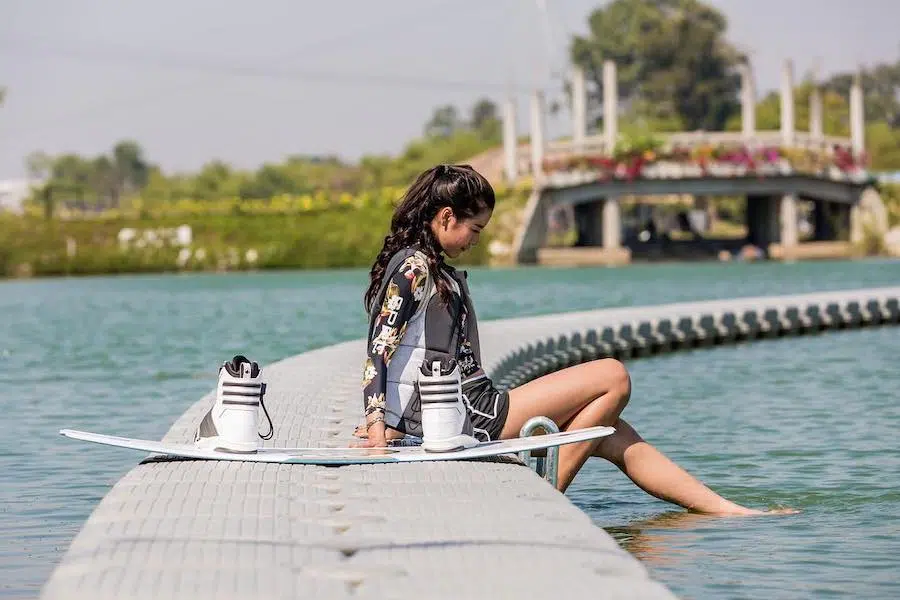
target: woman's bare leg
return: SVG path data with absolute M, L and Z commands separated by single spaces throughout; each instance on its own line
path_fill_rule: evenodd
M 601 438 L 600 443 L 596 445 L 593 455 L 607 459 L 621 469 L 635 484 L 648 493 L 663 500 L 677 504 L 691 511 L 714 514 L 743 515 L 763 514 L 763 511 L 746 508 L 721 497 L 691 475 L 642 438 L 629 424 L 620 418 L 615 424 L 616 433 L 606 438 Z
M 600 456 L 614 463 L 640 487 L 652 495 L 694 511 L 718 514 L 756 514 L 760 512 L 745 508 L 721 498 L 641 438 L 633 428 L 618 417 L 629 401 L 631 389 L 630 376 L 622 363 L 612 359 L 600 359 L 552 373 L 510 391 L 510 409 L 501 437 L 505 439 L 517 437 L 524 423 L 532 417 L 542 415 L 552 419 L 563 431 L 600 425 L 615 426 L 617 430 L 613 435 L 593 441 L 562 445 L 559 451 L 558 488 L 564 492 L 589 456 Z
M 621 362 L 611 359 L 600 359 L 552 373 L 510 390 L 509 412 L 501 436 L 503 440 L 518 437 L 521 427 L 532 417 L 541 415 L 550 418 L 563 430 L 584 428 L 599 425 L 613 425 L 628 402 L 631 389 L 630 377 Z M 558 485 L 560 491 L 564 491 L 588 457 L 592 455 L 599 442 L 591 441 L 564 445 L 559 448 Z

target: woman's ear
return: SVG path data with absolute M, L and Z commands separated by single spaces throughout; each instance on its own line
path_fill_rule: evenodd
M 448 206 L 442 208 L 439 212 L 439 222 L 442 228 L 445 230 L 449 227 L 451 218 L 455 217 L 454 216 L 452 209 Z

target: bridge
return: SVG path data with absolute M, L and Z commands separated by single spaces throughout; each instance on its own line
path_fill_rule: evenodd
M 746 258 L 803 259 L 852 255 L 869 231 L 884 234 L 888 219 L 874 179 L 865 168 L 863 93 L 858 78 L 853 84 L 849 96 L 851 137 L 824 136 L 822 91 L 816 87 L 810 95 L 810 131 L 796 131 L 793 64 L 789 59 L 782 68 L 779 131 L 757 131 L 755 119 L 756 94 L 750 65 L 742 67 L 741 130 L 736 132 L 679 132 L 652 136 L 659 142 L 651 146 L 623 148 L 618 129 L 617 65 L 609 60 L 603 64 L 603 127 L 600 133 L 588 136 L 585 74 L 579 67 L 571 71 L 572 136 L 564 140 L 546 141 L 544 94 L 538 90 L 531 93 L 529 142 L 518 143 L 516 104 L 508 99 L 503 108 L 503 147 L 473 162 L 484 168 L 494 167 L 508 184 L 530 179 L 534 187 L 512 247 L 514 262 L 550 264 L 622 264 L 637 258 Z M 719 238 L 706 232 L 703 219 L 710 197 L 740 197 L 744 230 Z M 668 226 L 674 223 L 676 236 L 660 229 L 653 205 L 686 203 L 694 208 L 669 215 Z M 568 243 L 552 243 L 551 238 L 562 226 L 574 234 Z

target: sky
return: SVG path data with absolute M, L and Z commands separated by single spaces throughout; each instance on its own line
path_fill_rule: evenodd
M 119 139 L 134 139 L 142 145 L 148 159 L 168 172 L 193 171 L 215 158 L 249 170 L 292 154 L 333 154 L 352 161 L 366 154 L 397 153 L 420 132 L 436 106 L 452 103 L 465 113 L 480 96 L 500 103 L 511 95 L 517 100 L 519 132 L 526 131 L 529 90 L 539 86 L 549 99 L 561 98 L 560 78 L 566 73 L 568 44 L 574 34 L 586 34 L 589 13 L 607 2 L 597 0 L 156 0 L 0 0 L 0 86 L 8 90 L 0 112 L 0 180 L 25 177 L 24 159 L 30 152 L 97 154 L 108 152 Z M 900 58 L 900 0 L 707 0 L 729 18 L 728 39 L 752 57 L 758 96 L 778 87 L 783 60 L 793 59 L 797 79 L 818 66 L 826 75 Z M 570 134 L 570 116 L 566 111 L 548 120 L 549 136 Z

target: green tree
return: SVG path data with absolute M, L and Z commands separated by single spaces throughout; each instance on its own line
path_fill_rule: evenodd
M 27 156 L 25 161 L 26 169 L 30 179 L 38 181 L 45 181 L 49 178 L 53 165 L 53 159 L 47 154 L 41 151 L 32 153 Z M 44 217 L 48 220 L 52 219 L 55 207 L 52 192 L 49 186 L 45 185 L 35 189 L 33 193 L 34 197 L 31 199 L 42 207 L 44 213 Z
M 900 169 L 900 129 L 892 126 L 883 119 L 866 121 L 865 140 L 869 162 L 869 168 L 875 171 Z M 831 136 L 849 137 L 850 133 L 849 122 L 849 103 L 848 94 L 841 94 L 827 87 L 822 90 L 822 106 L 823 134 Z M 759 130 L 778 130 L 780 126 L 780 97 L 778 93 L 772 92 L 765 96 L 756 106 L 756 123 Z M 809 131 L 809 100 L 813 87 L 812 82 L 806 82 L 794 89 L 795 121 L 797 131 Z M 741 130 L 740 115 L 730 118 L 726 129 L 733 131 Z M 835 77 L 842 78 L 844 74 Z
M 26 160 L 26 167 L 31 177 L 44 182 L 33 200 L 37 202 L 51 202 L 54 206 L 58 205 L 84 210 L 99 210 L 118 207 L 123 195 L 135 193 L 145 187 L 152 166 L 144 159 L 142 150 L 136 142 L 124 141 L 117 143 L 110 155 L 101 155 L 90 158 L 71 153 L 53 157 L 41 152 L 32 153 Z M 55 212 L 53 207 L 46 208 L 45 213 L 51 215 Z
M 229 165 L 219 160 L 214 160 L 205 164 L 192 180 L 191 191 L 191 197 L 202 200 L 214 200 L 226 197 L 239 195 L 241 183 L 237 181 L 237 175 Z
M 589 15 L 589 35 L 574 37 L 571 47 L 572 61 L 584 69 L 593 91 L 591 106 L 596 111 L 602 94 L 602 63 L 610 59 L 617 64 L 619 95 L 627 111 L 648 119 L 688 129 L 720 130 L 737 110 L 740 81 L 736 68 L 745 58 L 724 38 L 728 22 L 721 12 L 697 0 L 616 0 Z
M 823 134 L 833 136 L 849 136 L 849 106 L 847 98 L 833 91 L 825 89 L 821 91 L 822 97 L 822 108 Z M 769 92 L 756 106 L 756 129 L 763 131 L 774 131 L 780 129 L 781 104 L 779 92 Z M 794 88 L 795 127 L 797 131 L 808 131 L 810 114 L 809 101 L 813 88 L 812 82 L 806 82 Z M 739 131 L 741 127 L 741 116 L 737 113 L 729 119 L 725 128 L 730 131 Z
M 452 135 L 461 128 L 463 124 L 459 116 L 457 108 L 452 105 L 445 105 L 436 108 L 432 116 L 425 126 L 425 135 L 428 137 L 441 137 L 445 138 Z
M 900 170 L 900 128 L 894 127 L 883 121 L 867 124 L 866 129 L 866 145 L 870 158 L 869 168 L 876 171 L 893 171 Z
M 470 127 L 477 132 L 485 139 L 499 139 L 502 126 L 501 121 L 499 117 L 497 105 L 487 98 L 481 98 L 472 106 L 471 113 Z
M 118 205 L 120 195 L 133 193 L 146 185 L 149 175 L 150 166 L 145 159 L 143 150 L 137 142 L 130 140 L 124 140 L 115 145 L 112 152 L 111 174 L 114 184 L 111 189 L 114 195 L 114 207 Z
M 100 155 L 85 165 L 87 173 L 87 187 L 91 192 L 94 208 L 99 210 L 118 207 L 121 191 L 117 166 L 107 155 Z
M 893 64 L 886 63 L 878 64 L 870 69 L 862 70 L 860 76 L 863 91 L 865 110 L 865 117 L 867 121 L 882 121 L 893 127 L 900 127 L 900 60 Z M 832 77 L 825 83 L 825 87 L 847 98 L 856 73 L 841 73 Z

